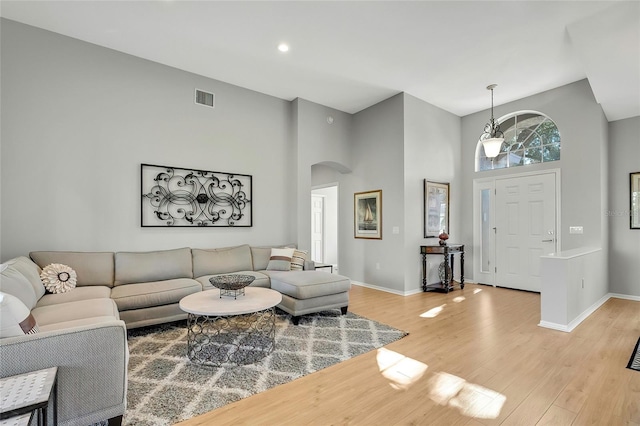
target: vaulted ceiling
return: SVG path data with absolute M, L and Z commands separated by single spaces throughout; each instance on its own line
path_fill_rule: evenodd
M 496 82 L 495 101 L 497 105 L 587 78 L 609 121 L 640 115 L 640 4 L 636 1 L 301 1 L 294 2 L 248 1 L 13 1 L 3 0 L 0 4 L 0 13 L 3 17 L 284 99 L 290 100 L 299 97 L 347 112 L 356 112 L 402 91 L 460 116 L 487 109 L 491 100 L 486 85 Z M 290 51 L 284 54 L 276 49 L 281 42 L 289 43 Z

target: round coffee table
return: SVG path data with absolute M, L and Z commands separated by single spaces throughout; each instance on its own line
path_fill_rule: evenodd
M 192 294 L 181 299 L 179 303 L 180 309 L 188 313 L 187 355 L 192 362 L 205 365 L 220 366 L 227 364 L 241 365 L 253 363 L 261 359 L 275 348 L 275 306 L 282 301 L 282 295 L 274 290 L 257 287 L 245 287 L 245 294 L 237 299 L 220 298 L 220 290 L 215 289 Z

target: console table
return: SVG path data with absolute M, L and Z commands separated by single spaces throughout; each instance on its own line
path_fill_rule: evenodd
M 422 285 L 423 291 L 435 291 L 448 293 L 453 287 L 454 254 L 460 254 L 461 273 L 460 280 L 460 289 L 464 288 L 464 244 L 448 244 L 446 245 L 436 245 L 420 246 L 420 251 L 422 259 Z M 438 284 L 427 284 L 427 255 L 439 255 L 444 257 L 444 281 Z

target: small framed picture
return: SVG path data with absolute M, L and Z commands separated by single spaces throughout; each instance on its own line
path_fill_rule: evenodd
M 377 239 L 382 239 L 382 190 L 373 190 L 375 191 L 359 192 L 354 194 L 354 238 Z
M 640 229 L 640 172 L 636 172 L 634 173 L 630 173 L 630 229 Z
M 437 238 L 442 231 L 449 233 L 449 183 L 430 182 L 425 179 L 424 182 L 424 238 Z

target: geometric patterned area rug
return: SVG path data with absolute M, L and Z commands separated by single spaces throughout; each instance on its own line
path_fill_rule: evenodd
M 276 328 L 276 343 L 274 351 L 256 363 L 240 366 L 224 367 L 212 367 L 193 365 L 186 356 L 186 342 L 187 338 L 186 321 L 177 322 L 130 330 L 128 341 L 130 354 L 129 365 L 127 409 L 122 424 L 148 426 L 171 425 L 298 378 L 383 346 L 404 337 L 407 333 L 369 319 L 350 313 L 343 315 L 337 310 L 302 316 L 298 326 L 292 324 L 289 315 L 277 309 Z
M 639 339 L 632 354 L 628 364 L 626 368 L 632 369 L 638 371 L 640 371 L 640 339 Z

